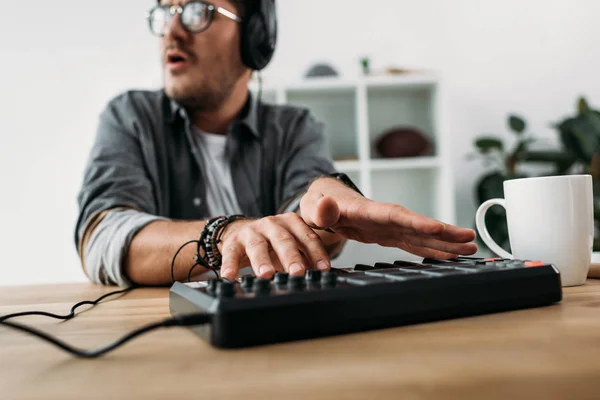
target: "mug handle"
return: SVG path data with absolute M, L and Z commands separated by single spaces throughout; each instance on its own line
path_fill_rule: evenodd
M 494 199 L 488 200 L 480 205 L 477 211 L 476 216 L 476 226 L 479 233 L 483 241 L 494 253 L 503 258 L 508 259 L 514 259 L 513 255 L 508 252 L 501 247 L 494 241 L 489 233 L 485 224 L 485 216 L 488 209 L 495 205 L 500 205 L 506 209 L 506 203 L 505 199 Z

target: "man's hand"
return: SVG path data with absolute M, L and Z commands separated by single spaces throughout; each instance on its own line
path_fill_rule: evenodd
M 474 254 L 477 250 L 476 244 L 471 243 L 475 238 L 475 232 L 470 229 L 465 229 L 443 223 L 411 211 L 399 205 L 372 201 L 362 196 L 344 184 L 332 178 L 321 178 L 312 183 L 300 204 L 301 216 L 308 225 L 316 229 L 331 229 L 344 237 L 365 243 L 376 243 L 383 246 L 399 248 L 418 256 L 447 259 L 462 255 Z
M 306 269 L 315 269 L 326 270 L 330 268 L 329 257 L 320 236 L 311 229 L 297 213 L 288 213 L 255 220 L 240 220 L 232 223 L 225 229 L 219 248 L 223 256 L 222 261 L 221 274 L 222 278 L 235 279 L 241 267 L 252 265 L 255 275 L 261 278 L 271 278 L 276 271 L 284 271 L 294 275 L 303 275 Z

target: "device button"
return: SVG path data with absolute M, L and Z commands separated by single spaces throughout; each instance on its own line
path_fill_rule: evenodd
M 242 277 L 242 287 L 245 289 L 252 289 L 253 284 L 255 279 L 255 277 L 251 275 L 246 275 Z
M 361 264 L 357 264 L 354 266 L 354 270 L 357 271 L 369 271 L 375 269 L 375 267 L 371 265 Z
M 271 281 L 267 279 L 255 279 L 253 283 L 253 291 L 257 294 L 267 294 L 270 292 L 271 288 Z
M 327 271 L 322 274 L 321 279 L 321 284 L 324 285 L 332 287 L 336 285 L 337 281 L 337 276 L 335 272 L 331 271 Z
M 353 285 L 363 286 L 366 285 L 383 283 L 387 283 L 391 282 L 391 281 L 382 277 L 354 274 L 350 274 L 352 276 L 344 277 L 344 281 Z
M 288 287 L 292 290 L 301 290 L 303 289 L 305 284 L 305 280 L 303 276 L 290 276 L 288 282 Z
M 217 288 L 221 281 L 221 279 L 210 279 L 208 282 L 207 291 L 211 293 L 215 293 L 217 289 Z
M 321 271 L 317 270 L 307 270 L 305 274 L 305 278 L 307 282 L 314 283 L 319 282 L 319 281 L 321 278 Z
M 277 272 L 274 277 L 274 283 L 278 285 L 283 285 L 287 284 L 289 276 L 289 274 L 287 273 L 281 272 Z
M 400 266 L 394 263 L 389 263 L 377 262 L 379 263 L 375 263 L 374 268 L 377 269 L 396 269 Z M 418 266 L 417 264 L 413 264 L 411 265 L 403 265 L 406 266 Z
M 525 262 L 525 266 L 528 267 L 537 267 L 546 265 L 543 263 L 545 262 L 537 261 L 531 261 L 529 262 Z
M 217 287 L 217 295 L 220 297 L 232 297 L 235 293 L 235 289 L 234 284 L 230 281 L 226 280 L 222 280 L 220 284 Z

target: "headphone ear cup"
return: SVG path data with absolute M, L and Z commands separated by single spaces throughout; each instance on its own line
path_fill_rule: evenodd
M 258 9 L 251 11 L 242 27 L 241 48 L 242 60 L 245 65 L 254 70 L 262 70 L 270 61 L 275 50 L 277 35 L 277 25 L 274 0 L 262 0 Z

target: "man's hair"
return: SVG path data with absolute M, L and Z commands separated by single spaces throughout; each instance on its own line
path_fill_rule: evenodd
M 247 7 L 248 0 L 232 0 L 236 7 L 238 11 L 238 14 L 243 17 L 244 16 L 246 15 Z

